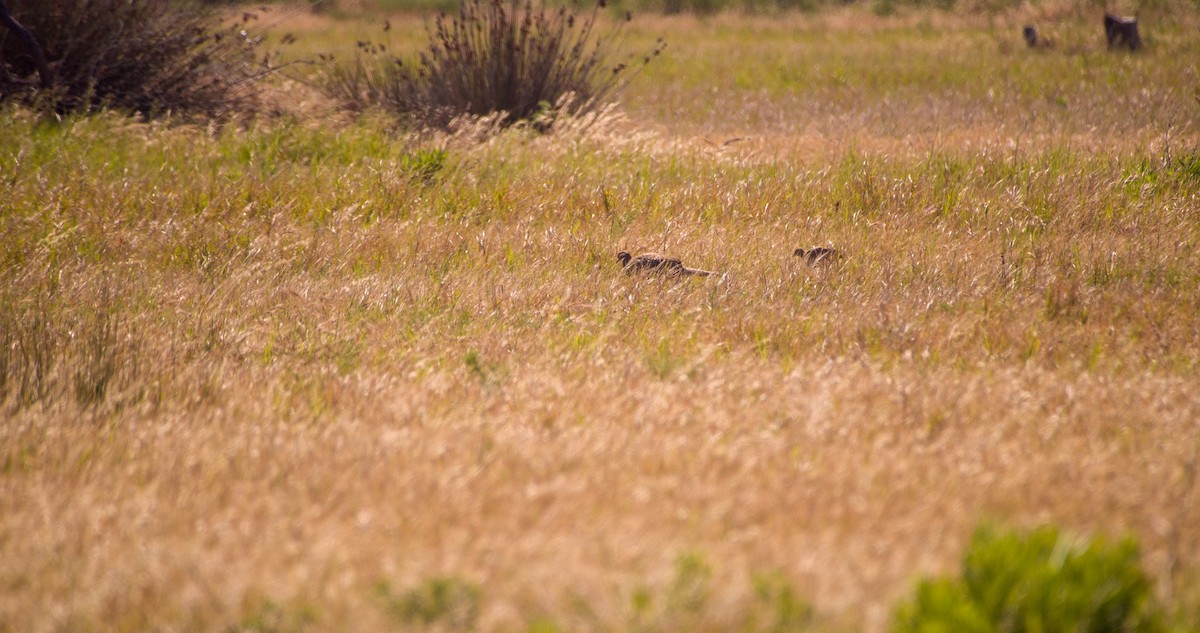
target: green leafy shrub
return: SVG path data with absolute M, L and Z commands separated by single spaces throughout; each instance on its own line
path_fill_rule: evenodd
M 0 37 L 0 101 L 13 101 L 50 108 L 60 113 L 85 111 L 104 106 L 149 115 L 173 112 L 217 116 L 253 109 L 254 99 L 256 39 L 248 33 L 247 24 L 256 16 L 246 12 L 241 23 L 222 28 L 215 13 L 199 4 L 153 0 L 7 0 L 12 15 L 34 34 L 52 71 L 50 85 L 43 85 L 32 52 L 15 36 Z
M 254 594 L 246 597 L 246 604 L 242 607 L 244 612 L 238 625 L 227 629 L 226 633 L 300 633 L 313 629 L 318 616 L 316 609 L 312 606 L 303 602 L 279 603 L 267 598 L 262 598 Z
M 912 599 L 899 605 L 894 630 L 900 633 L 1020 633 L 1031 632 L 1132 633 L 1154 633 L 1164 630 L 1160 616 L 1151 602 L 1150 584 L 1139 565 L 1137 543 L 1130 537 L 1113 543 L 1100 538 L 1089 541 L 1072 540 L 1053 527 L 1043 527 L 1025 534 L 986 528 L 976 533 L 964 557 L 961 579 L 921 580 Z
M 328 93 L 354 112 L 377 106 L 425 126 L 444 127 L 459 115 L 503 114 L 502 124 L 532 120 L 541 130 L 551 126 L 556 112 L 579 114 L 594 111 L 625 82 L 632 65 L 612 62 L 612 50 L 624 27 L 620 21 L 608 33 L 598 34 L 600 17 L 606 0 L 599 0 L 587 17 L 580 19 L 564 5 L 552 8 L 526 0 L 465 0 L 455 16 L 439 15 L 429 32 L 430 41 L 414 65 L 388 55 L 384 46 L 362 42 L 353 64 L 334 66 L 326 85 Z M 640 59 L 643 65 L 662 50 L 661 40 L 656 50 Z
M 441 148 L 423 148 L 402 156 L 399 165 L 402 171 L 412 174 L 427 182 L 433 179 L 435 175 L 445 167 L 448 154 L 446 150 Z
M 754 593 L 757 599 L 757 608 L 751 611 L 749 620 L 742 629 L 747 632 L 760 631 L 767 633 L 785 633 L 808 630 L 812 627 L 815 620 L 812 606 L 806 601 L 797 596 L 790 582 L 779 573 L 756 575 L 753 579 Z
M 426 625 L 443 624 L 452 630 L 461 631 L 472 630 L 479 615 L 482 599 L 482 591 L 478 586 L 455 577 L 438 577 L 399 593 L 394 592 L 388 582 L 382 582 L 377 585 L 377 591 L 384 601 L 388 612 L 398 621 L 407 625 Z

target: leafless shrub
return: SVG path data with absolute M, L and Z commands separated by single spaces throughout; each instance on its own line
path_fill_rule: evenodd
M 38 71 L 32 54 L 14 37 L 0 38 L 0 101 L 16 101 L 49 108 L 61 113 L 111 107 L 150 116 L 171 111 L 216 116 L 253 109 L 255 79 L 254 62 L 258 41 L 246 28 L 255 16 L 247 12 L 240 23 L 221 27 L 214 13 L 198 3 L 170 3 L 153 0 L 8 0 L 13 15 L 36 36 L 53 72 L 53 85 L 46 87 L 34 79 Z
M 628 80 L 631 70 L 659 55 L 664 45 L 661 39 L 654 50 L 636 61 L 614 62 L 612 58 L 631 13 L 606 33 L 597 33 L 605 0 L 600 0 L 582 20 L 564 6 L 549 9 L 544 3 L 516 0 L 466 0 L 457 16 L 439 15 L 429 30 L 429 45 L 414 65 L 387 54 L 386 47 L 362 41 L 353 63 L 335 66 L 327 83 L 327 92 L 353 112 L 377 105 L 422 125 L 445 128 L 458 116 L 502 113 L 505 124 L 528 120 L 541 130 L 551 127 L 556 113 L 585 114 L 602 107 L 605 101 Z

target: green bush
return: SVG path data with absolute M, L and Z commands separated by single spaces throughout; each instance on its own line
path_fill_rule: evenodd
M 455 577 L 437 577 L 398 593 L 394 592 L 389 583 L 382 581 L 377 585 L 376 590 L 385 603 L 388 612 L 399 622 L 406 625 L 426 625 L 443 624 L 456 631 L 473 630 L 482 604 L 482 591 L 478 586 Z
M 503 114 L 502 125 L 531 120 L 540 130 L 551 126 L 558 111 L 579 114 L 594 111 L 625 82 L 632 64 L 612 62 L 612 51 L 624 25 L 619 21 L 608 33 L 597 33 L 605 0 L 599 0 L 587 17 L 580 19 L 564 5 L 552 8 L 526 0 L 465 0 L 455 16 L 439 15 L 430 29 L 428 46 L 414 65 L 387 55 L 385 47 L 363 42 L 353 64 L 334 66 L 326 84 L 327 92 L 353 112 L 377 106 L 423 126 L 444 127 L 459 115 Z M 662 50 L 658 48 L 638 61 L 645 64 Z
M 899 633 L 1023 633 L 1027 632 L 1134 633 L 1154 633 L 1163 630 L 1162 620 L 1152 603 L 1149 582 L 1139 566 L 1138 546 L 1131 537 L 1113 543 L 1101 538 L 1088 541 L 1072 540 L 1053 527 L 1042 527 L 1025 534 L 986 528 L 976 533 L 964 557 L 961 579 L 922 580 L 917 586 L 915 598 L 898 606 L 894 629 Z
M 249 34 L 247 24 L 255 15 L 246 13 L 242 23 L 222 28 L 215 13 L 197 3 L 150 0 L 6 0 L 13 16 L 34 34 L 52 71 L 50 85 L 43 85 L 34 57 L 21 40 L 0 29 L 0 101 L 12 101 L 49 108 L 61 113 L 84 111 L 105 107 L 151 115 L 173 112 L 217 116 L 252 109 L 255 97 L 253 87 L 258 74 L 253 69 L 257 40 Z

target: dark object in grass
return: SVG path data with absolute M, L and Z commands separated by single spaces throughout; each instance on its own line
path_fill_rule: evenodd
M 707 276 L 715 274 L 711 271 L 685 267 L 679 259 L 664 256 L 652 253 L 642 254 L 635 257 L 625 251 L 618 252 L 617 258 L 626 274 L 632 274 L 637 272 L 663 273 L 672 275 L 695 276 Z
M 43 51 L 35 36 L 12 16 L 4 1 L 0 0 L 0 22 L 15 34 L 22 43 L 28 54 L 32 57 L 39 76 L 40 84 L 43 89 L 51 87 L 53 80 L 53 74 L 48 64 Z M 16 81 L 7 74 L 7 69 L 0 62 L 0 76 L 5 82 Z
M 1037 48 L 1039 44 L 1039 37 L 1037 31 L 1033 25 L 1026 25 L 1023 29 L 1023 36 L 1026 43 L 1029 48 Z
M 822 247 L 818 247 L 806 251 L 804 248 L 797 248 L 794 252 L 794 256 L 799 257 L 809 265 L 816 265 L 824 263 L 832 263 L 840 258 L 840 254 L 838 250 L 832 248 Z
M 1142 45 L 1140 38 L 1137 19 L 1133 18 L 1116 16 L 1106 12 L 1103 19 L 1108 49 L 1122 48 L 1132 51 L 1138 50 Z
M 1044 50 L 1054 48 L 1054 43 L 1052 39 L 1045 37 L 1037 31 L 1035 27 L 1031 25 L 1026 25 L 1023 29 L 1022 34 L 1028 48 Z

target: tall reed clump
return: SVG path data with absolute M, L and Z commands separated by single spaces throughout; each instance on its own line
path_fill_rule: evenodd
M 599 0 L 582 20 L 564 6 L 549 8 L 545 3 L 517 0 L 465 0 L 455 16 L 439 15 L 429 30 L 429 43 L 414 65 L 388 55 L 385 47 L 362 42 L 353 64 L 334 66 L 327 83 L 327 92 L 353 112 L 379 106 L 419 125 L 445 128 L 456 116 L 502 114 L 502 125 L 529 120 L 543 130 L 551 125 L 554 113 L 585 114 L 596 110 L 628 80 L 631 69 L 645 64 L 662 51 L 663 41 L 637 61 L 616 62 L 613 58 L 631 13 L 602 34 L 599 23 L 607 0 Z
M 255 83 L 260 74 L 255 67 L 257 40 L 248 33 L 247 23 L 256 16 L 247 12 L 238 24 L 222 26 L 216 14 L 198 3 L 151 0 L 7 0 L 13 17 L 35 35 L 50 69 L 50 81 L 43 81 L 33 52 L 19 38 L 6 33 L 0 40 L 0 101 L 13 101 L 66 113 L 106 107 L 153 116 L 170 112 L 219 116 L 252 110 L 255 103 Z

